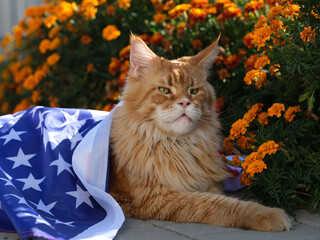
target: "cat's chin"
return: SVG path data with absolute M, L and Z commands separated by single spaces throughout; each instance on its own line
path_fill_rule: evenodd
M 164 124 L 164 125 L 160 127 L 166 132 L 167 132 L 171 135 L 184 135 L 189 133 L 193 131 L 196 125 L 195 121 L 191 120 L 188 116 L 184 115 L 181 116 L 173 122 Z

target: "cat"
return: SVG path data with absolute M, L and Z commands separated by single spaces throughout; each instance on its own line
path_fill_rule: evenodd
M 214 88 L 207 82 L 206 78 L 213 62 L 218 53 L 217 40 L 196 55 L 184 57 L 174 60 L 167 60 L 154 54 L 139 37 L 131 34 L 130 69 L 122 95 L 123 105 L 118 107 L 114 113 L 111 131 L 111 152 L 109 192 L 121 206 L 126 216 L 145 220 L 150 219 L 167 220 L 177 222 L 193 222 L 245 229 L 264 231 L 289 231 L 291 227 L 290 219 L 282 209 L 267 207 L 254 202 L 240 200 L 222 195 L 222 183 L 228 176 L 225 164 L 219 156 L 221 138 L 219 133 L 221 126 L 214 108 L 215 100 Z

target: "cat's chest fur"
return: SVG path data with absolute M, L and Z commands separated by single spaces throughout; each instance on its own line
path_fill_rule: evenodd
M 133 120 L 129 120 L 119 110 L 114 116 L 111 134 L 113 165 L 116 169 L 116 172 L 121 170 L 125 174 L 129 184 L 135 184 L 139 183 L 148 184 L 160 184 L 165 185 L 176 191 L 206 191 L 215 183 L 223 181 L 226 175 L 223 163 L 218 157 L 218 149 L 215 128 L 209 129 L 198 129 L 192 133 L 183 137 L 175 138 L 163 135 L 161 132 L 147 123 L 138 123 Z M 211 134 L 206 133 L 209 130 L 213 130 Z

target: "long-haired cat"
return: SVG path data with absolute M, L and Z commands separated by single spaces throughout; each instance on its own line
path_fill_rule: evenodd
M 283 210 L 276 208 L 269 208 L 254 202 L 247 202 L 225 196 L 221 192 L 221 183 L 228 175 L 224 162 L 219 157 L 220 138 L 219 133 L 220 126 L 217 114 L 214 108 L 215 98 L 214 89 L 206 80 L 210 68 L 217 53 L 217 46 L 218 40 L 196 55 L 191 57 L 184 57 L 174 60 L 169 60 L 156 56 L 140 38 L 131 35 L 130 69 L 122 97 L 123 105 L 117 108 L 114 115 L 111 131 L 111 145 L 112 151 L 110 179 L 110 193 L 120 204 L 126 216 L 142 219 L 156 219 L 180 222 L 193 222 L 210 224 L 222 226 L 265 231 L 280 231 L 289 230 L 291 225 L 288 217 Z

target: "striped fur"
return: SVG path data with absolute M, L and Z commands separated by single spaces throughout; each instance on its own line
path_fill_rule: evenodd
M 253 202 L 246 202 L 224 196 L 221 192 L 221 184 L 228 175 L 224 164 L 218 155 L 221 140 L 219 135 L 220 125 L 214 108 L 215 98 L 214 90 L 206 80 L 208 71 L 216 52 L 217 41 L 212 44 L 197 55 L 192 57 L 185 57 L 175 60 L 168 60 L 158 57 L 139 39 L 133 36 L 131 42 L 130 71 L 123 94 L 124 104 L 116 110 L 114 115 L 111 136 L 112 157 L 110 179 L 110 194 L 119 202 L 126 216 L 130 216 L 142 219 L 157 219 L 181 222 L 194 222 L 265 231 L 281 231 L 290 229 L 290 222 L 288 216 L 280 209 L 266 207 Z M 159 91 L 159 87 L 169 88 L 170 92 L 166 94 Z M 191 89 L 198 89 L 193 95 Z

